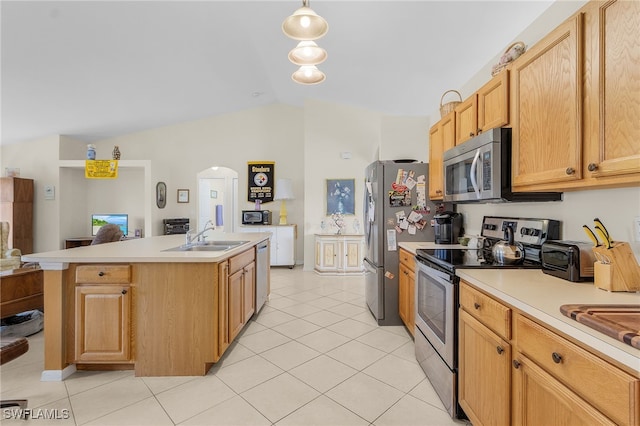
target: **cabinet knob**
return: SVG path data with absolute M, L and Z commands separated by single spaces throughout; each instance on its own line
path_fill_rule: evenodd
M 498 354 L 502 354 L 504 352 L 504 348 L 500 347 L 502 346 L 497 346 L 496 349 Z
M 517 360 L 514 359 L 512 362 L 513 366 L 515 369 L 519 369 L 519 368 L 521 365 L 521 363 Z
M 437 195 L 438 194 L 441 194 L 442 192 L 443 191 L 439 189 L 435 191 Z
M 473 132 L 470 132 L 469 135 L 471 137 L 475 136 Z
M 477 311 L 480 307 L 480 304 L 476 302 L 474 303 L 474 307 Z
M 98 276 L 102 277 L 103 276 L 106 274 L 102 271 L 100 271 L 99 273 L 98 271 Z
M 476 134 L 479 135 L 482 133 L 482 129 L 478 128 L 476 131 Z
M 597 170 L 598 169 L 598 165 L 595 163 L 590 163 L 588 166 L 588 170 L 592 172 Z
M 571 167 L 568 167 L 565 172 L 567 175 L 571 175 L 575 173 L 575 169 Z
M 127 294 L 127 290 L 125 289 L 123 289 L 121 293 L 124 295 Z
M 552 353 L 552 358 L 554 362 L 554 363 L 559 364 L 562 360 L 562 356 L 559 354 L 555 352 Z

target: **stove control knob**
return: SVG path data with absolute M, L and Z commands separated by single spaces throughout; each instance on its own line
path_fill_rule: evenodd
M 535 236 L 539 236 L 541 232 L 539 229 L 531 229 L 531 231 L 530 235 Z
M 485 224 L 484 227 L 484 229 L 489 230 L 496 230 L 496 225 L 492 224 Z

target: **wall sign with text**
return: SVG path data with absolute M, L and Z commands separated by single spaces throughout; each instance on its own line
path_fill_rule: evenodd
M 264 161 L 260 162 L 248 162 L 248 201 L 253 202 L 258 200 L 262 203 L 264 203 L 273 201 L 274 179 L 274 174 L 275 162 L 269 162 Z

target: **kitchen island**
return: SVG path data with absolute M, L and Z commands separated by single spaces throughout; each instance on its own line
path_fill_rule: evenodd
M 78 369 L 104 370 L 134 369 L 136 376 L 179 376 L 204 375 L 219 358 L 256 310 L 256 245 L 269 240 L 269 233 L 214 233 L 212 240 L 237 241 L 241 244 L 217 251 L 191 251 L 179 250 L 185 242 L 185 235 L 171 235 L 129 240 L 112 243 L 25 255 L 23 261 L 38 262 L 44 271 L 45 347 L 45 370 L 42 375 L 42 381 L 63 380 Z

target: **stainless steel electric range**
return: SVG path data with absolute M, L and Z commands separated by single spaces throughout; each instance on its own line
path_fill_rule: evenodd
M 480 248 L 450 249 L 416 249 L 417 270 L 416 281 L 415 351 L 417 359 L 452 418 L 466 418 L 458 403 L 457 396 L 458 343 L 458 287 L 459 279 L 455 273 L 457 269 L 478 268 L 541 268 L 540 253 L 542 243 L 548 239 L 560 239 L 560 222 L 548 219 L 531 219 L 496 217 L 485 216 L 482 224 Z M 511 229 L 515 243 L 521 243 L 524 254 L 516 264 L 505 264 L 498 262 L 493 258 L 492 249 L 494 245 L 504 239 L 507 227 Z

